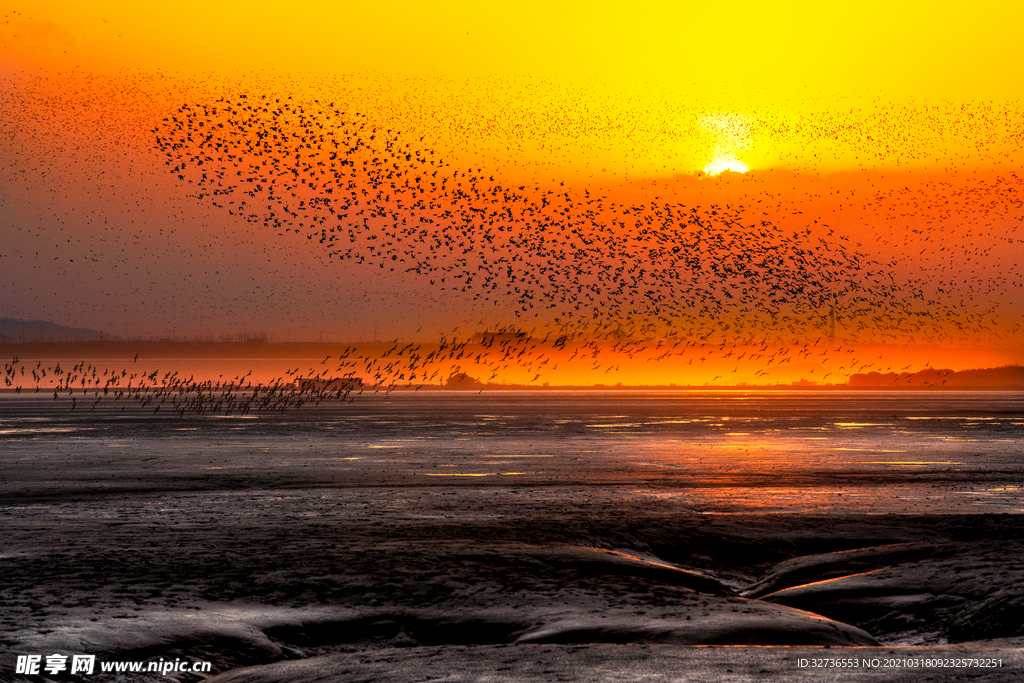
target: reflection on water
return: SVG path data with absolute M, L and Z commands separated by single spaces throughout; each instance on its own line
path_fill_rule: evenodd
M 657 500 L 683 511 L 722 514 L 746 512 L 966 513 L 1024 511 L 1024 491 L 1021 487 L 1024 399 L 1018 392 L 547 392 L 415 392 L 365 396 L 353 403 L 323 405 L 285 413 L 226 417 L 205 416 L 161 417 L 116 405 L 73 411 L 64 403 L 31 396 L 0 395 L 0 442 L 8 462 L 16 463 L 38 490 L 111 489 L 110 472 L 129 467 L 139 484 L 159 488 L 191 472 L 205 472 L 211 486 L 325 488 L 347 486 L 480 486 L 492 490 L 565 490 L 566 501 L 575 500 L 571 488 L 586 487 L 603 495 Z M 505 471 L 516 459 L 524 471 Z M 19 481 L 10 481 L 6 490 L 18 492 Z M 211 478 L 232 475 L 229 484 Z

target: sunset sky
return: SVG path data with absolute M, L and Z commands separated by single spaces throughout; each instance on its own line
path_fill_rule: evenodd
M 620 213 L 660 220 L 666 206 L 721 208 L 708 225 L 735 241 L 703 256 L 703 268 L 775 245 L 820 266 L 844 248 L 833 273 L 790 273 L 822 288 L 829 306 L 793 299 L 763 320 L 766 305 L 735 303 L 722 280 L 724 312 L 711 319 L 686 302 L 687 322 L 663 321 L 646 330 L 614 319 L 619 335 L 713 335 L 724 347 L 783 337 L 815 341 L 839 311 L 837 338 L 924 367 L 914 348 L 935 350 L 935 361 L 957 369 L 1015 362 L 1024 356 L 1022 269 L 1024 265 L 1024 114 L 1016 32 L 1024 20 L 1020 3 L 863 3 L 827 7 L 818 3 L 647 3 L 637 6 L 572 3 L 216 3 L 185 1 L 166 6 L 142 3 L 41 1 L 0 5 L 0 316 L 99 329 L 113 335 L 203 337 L 245 332 L 299 340 L 429 339 L 510 325 L 550 330 L 567 321 L 560 308 L 519 310 L 510 297 L 476 298 L 429 275 L 333 255 L 306 229 L 269 228 L 282 205 L 272 193 L 248 196 L 247 220 L 236 213 L 242 190 L 213 194 L 209 179 L 263 172 L 268 156 L 214 156 L 245 137 L 238 114 L 245 103 L 290 104 L 251 115 L 246 130 L 286 131 L 337 130 L 357 120 L 378 131 L 366 154 L 399 147 L 475 180 L 484 197 L 494 188 L 523 188 L 510 214 L 550 196 L 544 221 L 581 221 L 608 240 L 599 259 L 567 235 L 562 249 L 592 288 L 599 270 L 643 243 Z M 474 273 L 482 259 L 520 269 L 542 264 L 534 242 L 502 237 L 466 257 Z M 397 220 L 441 219 L 445 207 L 478 213 L 480 197 L 458 201 L 430 190 L 435 207 L 420 215 L 389 195 L 382 205 Z M 668 292 L 642 272 L 622 309 Z M 328 186 L 306 183 L 280 201 L 311 202 Z M 201 150 L 208 166 L 171 170 Z M 418 260 L 426 243 L 406 241 L 403 254 Z M 709 176 L 713 163 L 748 172 Z M 615 381 L 650 381 L 640 369 Z M 560 227 L 543 228 L 560 245 Z M 212 136 L 200 146 L 199 125 Z M 770 237 L 751 237 L 766 225 Z

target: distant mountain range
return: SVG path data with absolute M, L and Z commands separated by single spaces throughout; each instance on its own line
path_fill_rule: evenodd
M 39 320 L 25 320 L 9 318 L 0 318 L 0 343 L 8 342 L 55 341 L 74 341 L 97 340 L 104 338 L 110 338 L 110 335 L 94 329 L 69 327 Z

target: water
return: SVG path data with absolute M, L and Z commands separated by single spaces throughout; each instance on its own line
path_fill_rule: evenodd
M 511 487 L 599 487 L 613 497 L 652 497 L 686 510 L 708 514 L 751 512 L 963 513 L 1024 511 L 1020 456 L 1024 449 L 1024 398 L 1019 392 L 825 392 L 821 391 L 505 392 L 429 392 L 365 394 L 352 403 L 313 405 L 283 413 L 236 416 L 159 416 L 134 404 L 102 403 L 94 410 L 40 395 L 0 396 L 0 439 L 11 476 L 4 482 L 5 493 L 17 496 L 74 496 L 136 488 L 152 491 L 186 486 L 210 491 L 226 486 L 316 488 L 402 486 L 469 486 L 495 491 Z M 107 472 L 140 469 L 130 485 L 105 479 Z

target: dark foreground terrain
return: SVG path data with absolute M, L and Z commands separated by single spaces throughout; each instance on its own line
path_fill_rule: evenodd
M 927 419 L 909 420 L 892 405 L 771 406 L 773 417 L 753 415 L 749 406 L 636 402 L 580 406 L 460 396 L 425 401 L 410 397 L 268 417 L 155 419 L 127 412 L 72 417 L 38 401 L 5 398 L 0 427 L 4 462 L 0 514 L 0 680 L 23 680 L 14 670 L 18 654 L 95 654 L 98 661 L 209 660 L 216 681 L 503 680 L 1021 680 L 1024 676 L 1024 555 L 1018 401 L 1012 397 L 968 408 L 927 403 L 899 409 Z M 196 674 L 97 674 L 51 676 L 52 680 L 199 681 Z M 777 434 L 782 413 L 790 427 Z

